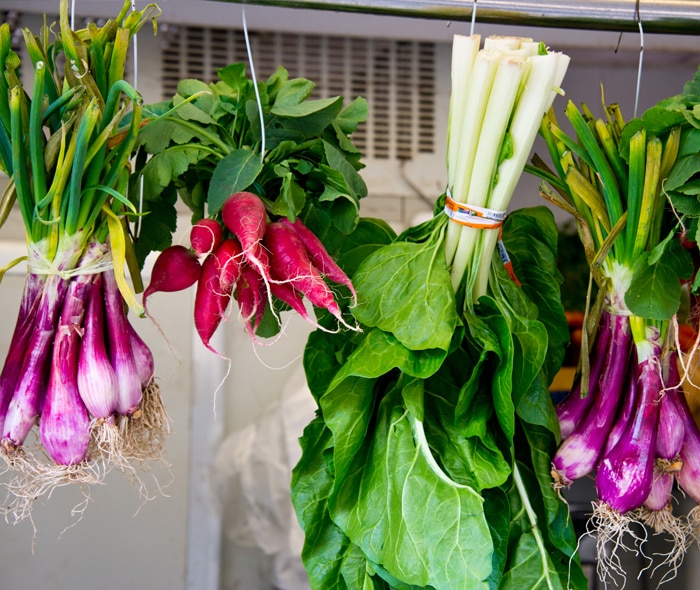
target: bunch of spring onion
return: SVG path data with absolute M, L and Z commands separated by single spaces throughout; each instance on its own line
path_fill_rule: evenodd
M 699 448 L 700 435 L 680 389 L 675 329 L 681 298 L 681 283 L 693 273 L 689 255 L 679 242 L 675 216 L 669 215 L 663 185 L 677 158 L 681 134 L 678 126 L 658 136 L 636 119 L 626 124 L 617 105 L 604 106 L 606 118 L 595 118 L 585 106 L 580 110 L 570 101 L 564 112 L 575 133 L 575 140 L 562 130 L 552 112 L 544 118 L 541 130 L 554 164 L 551 170 L 537 157 L 531 170 L 545 179 L 542 193 L 575 216 L 592 275 L 599 289 L 597 300 L 589 309 L 579 372 L 571 393 L 556 407 L 563 441 L 553 459 L 552 472 L 556 486 L 568 487 L 574 480 L 594 473 L 598 497 L 591 522 L 598 536 L 600 578 L 625 574 L 616 552 L 609 553 L 608 541 L 614 541 L 613 547 L 625 547 L 625 534 L 636 540 L 634 523 L 644 523 L 671 538 L 672 548 L 662 561 L 672 576 L 683 559 L 687 545 L 688 528 L 684 518 L 672 515 L 674 481 L 692 498 L 698 498 L 697 459 L 688 452 Z
M 131 173 L 130 158 L 141 123 L 141 95 L 124 80 L 124 68 L 131 37 L 159 11 L 154 4 L 133 12 L 127 0 L 117 18 L 76 31 L 71 30 L 67 0 L 61 0 L 59 28 L 44 25 L 38 35 L 23 29 L 24 40 L 34 71 L 32 86 L 25 89 L 19 77 L 20 58 L 11 50 L 9 25 L 0 26 L 0 62 L 4 76 L 0 77 L 0 163 L 11 181 L 3 199 L 16 202 L 24 224 L 27 241 L 27 275 L 15 327 L 0 378 L 0 454 L 13 478 L 7 486 L 14 498 L 7 504 L 7 512 L 17 520 L 27 516 L 34 499 L 61 484 L 97 482 L 112 465 L 128 470 L 130 464 L 159 456 L 167 421 L 153 377 L 153 355 L 129 322 L 125 301 L 138 312 L 139 307 L 125 276 L 127 254 L 126 215 L 136 210 L 124 194 Z
M 465 289 L 468 305 L 487 292 L 493 253 L 499 241 L 501 225 L 537 134 L 537 117 L 549 109 L 567 70 L 569 59 L 565 54 L 547 51 L 543 45 L 530 39 L 511 37 L 488 37 L 480 50 L 480 36 L 458 36 L 454 38 L 452 69 L 452 91 L 448 131 L 447 164 L 448 178 L 446 211 L 453 222 L 448 225 L 445 243 L 445 254 L 455 290 Z M 507 263 L 506 252 L 498 248 Z

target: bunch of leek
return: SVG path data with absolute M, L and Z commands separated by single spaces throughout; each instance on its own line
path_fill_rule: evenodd
M 0 453 L 14 478 L 8 487 L 14 496 L 6 509 L 16 520 L 28 515 L 35 498 L 66 482 L 90 482 L 99 481 L 109 466 L 127 468 L 132 460 L 141 461 L 157 456 L 168 424 L 153 377 L 153 358 L 127 319 L 125 301 L 139 313 L 139 307 L 126 279 L 128 236 L 125 229 L 127 216 L 137 211 L 125 194 L 131 171 L 130 159 L 141 123 L 142 96 L 123 78 L 130 39 L 147 21 L 158 16 L 156 4 L 134 12 L 127 0 L 116 18 L 75 31 L 70 26 L 68 0 L 61 0 L 59 27 L 44 24 L 37 36 L 25 28 L 22 35 L 35 72 L 31 88 L 25 88 L 19 76 L 20 58 L 11 48 L 11 32 L 6 22 L 0 29 L 0 165 L 11 181 L 3 197 L 3 210 L 9 211 L 16 202 L 25 228 L 28 248 L 27 260 L 27 274 L 16 325 L 0 378 Z M 38 441 L 28 438 L 38 422 Z

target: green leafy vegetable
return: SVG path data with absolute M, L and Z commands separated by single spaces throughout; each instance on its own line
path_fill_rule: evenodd
M 367 193 L 367 187 L 358 172 L 362 167 L 359 151 L 348 137 L 367 116 L 366 100 L 358 98 L 344 106 L 342 97 L 312 100 L 313 82 L 302 78 L 290 79 L 287 70 L 281 67 L 264 82 L 255 82 L 247 77 L 245 64 L 237 63 L 218 70 L 218 80 L 209 83 L 189 78 L 179 82 L 176 95 L 169 101 L 144 106 L 144 115 L 148 121 L 139 138 L 142 149 L 151 158 L 139 158 L 139 167 L 132 181 L 134 194 L 139 194 L 138 177 L 144 178 L 142 198 L 145 217 L 175 206 L 169 196 L 175 191 L 190 210 L 193 222 L 205 216 L 216 217 L 226 199 L 235 192 L 247 190 L 263 197 L 270 217 L 312 220 L 321 217 L 337 232 L 346 235 L 352 232 L 358 222 L 359 202 Z M 164 242 L 141 231 L 135 242 L 141 263 L 150 251 L 163 249 Z M 255 89 L 256 83 L 264 119 L 264 137 L 260 127 L 260 116 Z M 306 224 L 315 231 L 313 223 Z

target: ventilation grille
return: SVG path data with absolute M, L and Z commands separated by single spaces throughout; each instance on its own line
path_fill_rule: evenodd
M 291 77 L 304 77 L 316 83 L 314 98 L 343 95 L 348 101 L 359 96 L 367 98 L 369 109 L 368 121 L 353 134 L 353 141 L 367 158 L 409 160 L 419 153 L 435 153 L 435 43 L 266 32 L 250 32 L 249 37 L 258 79 L 265 79 L 281 65 L 287 69 Z M 164 33 L 163 52 L 163 99 L 169 99 L 175 94 L 178 81 L 184 78 L 195 78 L 208 82 L 215 81 L 218 69 L 234 62 L 248 62 L 244 36 L 240 30 L 193 27 L 175 27 L 171 25 L 160 29 Z

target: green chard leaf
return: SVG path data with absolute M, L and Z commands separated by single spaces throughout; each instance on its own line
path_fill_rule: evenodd
M 402 385 L 399 381 L 380 401 L 369 441 L 355 454 L 353 464 L 342 481 L 335 480 L 337 493 L 328 499 L 331 517 L 368 558 L 405 583 L 423 587 L 429 585 L 437 589 L 452 589 L 456 580 L 461 587 L 487 588 L 486 580 L 491 572 L 492 547 L 489 530 L 483 511 L 483 499 L 471 487 L 458 485 L 437 469 L 422 436 L 416 418 L 403 405 Z
M 358 296 L 358 305 L 353 312 L 358 321 L 368 326 L 375 326 L 393 334 L 402 344 L 413 350 L 436 349 L 448 350 L 457 322 L 454 299 L 454 293 L 441 249 L 434 244 L 421 244 L 397 242 L 378 250 L 368 256 L 353 277 Z

